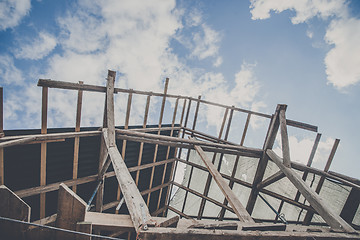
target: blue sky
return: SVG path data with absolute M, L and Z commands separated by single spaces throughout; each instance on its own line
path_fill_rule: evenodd
M 81 0 L 77 1 L 40 1 L 20 0 L 16 1 L 2 0 L 0 6 L 0 83 L 4 90 L 4 103 L 5 129 L 40 128 L 40 90 L 36 85 L 39 78 L 76 82 L 82 80 L 86 83 L 103 85 L 108 69 L 116 70 L 118 77 L 116 84 L 121 87 L 155 91 L 162 91 L 165 76 L 170 78 L 169 93 L 188 95 L 222 103 L 272 114 L 278 102 L 288 104 L 287 116 L 291 119 L 302 121 L 319 126 L 319 130 L 323 135 L 314 165 L 322 169 L 336 137 L 341 139 L 331 170 L 360 178 L 358 157 L 360 110 L 360 67 L 360 1 L 311 0 L 281 1 L 274 0 L 262 1 L 119 1 L 112 0 L 102 1 Z M 49 101 L 49 127 L 74 126 L 76 93 L 51 89 Z M 292 160 L 306 162 L 316 134 L 289 129 Z M 99 126 L 102 118 L 98 110 L 103 108 L 103 97 L 95 94 L 85 94 L 82 121 L 82 126 Z M 221 111 L 206 108 L 200 119 L 207 129 L 215 131 L 221 121 Z M 254 119 L 251 123 L 250 132 L 256 133 L 258 129 L 266 129 L 268 123 Z M 124 115 L 126 96 L 120 96 L 116 99 L 118 116 Z M 131 124 L 141 123 L 143 107 L 133 109 Z M 134 105 L 143 106 L 145 98 L 135 98 Z M 254 143 L 249 139 L 247 143 L 250 147 Z M 117 124 L 122 124 L 122 120 L 118 120 Z

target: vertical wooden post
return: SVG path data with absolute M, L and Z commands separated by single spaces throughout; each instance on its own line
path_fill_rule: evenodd
M 352 222 L 354 218 L 360 203 L 360 190 L 356 189 L 357 188 L 352 188 L 345 203 L 340 215 L 344 220 L 350 224 L 352 224 Z
M 266 153 L 267 148 L 268 149 L 272 149 L 273 146 L 275 141 L 276 135 L 278 131 L 280 123 L 279 122 L 279 114 L 281 105 L 277 105 L 277 107 L 275 113 L 272 117 L 271 122 L 270 122 L 267 134 L 263 147 L 264 152 L 262 156 L 259 161 L 252 185 L 252 189 L 248 200 L 246 208 L 250 215 L 251 215 L 257 198 L 258 193 L 257 184 L 258 184 L 262 181 L 267 165 L 269 158 Z
M 0 137 L 4 135 L 3 132 L 3 97 L 3 89 L 4 88 L 0 87 Z M 0 185 L 3 185 L 4 183 L 4 153 L 3 148 L 0 148 Z
M 191 107 L 191 99 L 189 99 L 189 101 L 186 114 L 185 121 L 183 127 L 186 128 L 187 126 L 189 116 Z M 179 158 L 181 158 L 182 148 L 180 148 L 178 155 Z M 185 134 L 185 129 L 183 129 L 181 138 L 184 138 Z M 185 106 L 186 102 L 186 100 L 184 103 Z M 182 120 L 181 118 L 181 122 L 182 124 Z M 184 112 L 184 107 L 183 110 Z
M 46 135 L 47 131 L 47 120 L 48 100 L 48 87 L 43 87 L 42 90 L 42 110 L 41 121 L 42 119 L 41 128 L 41 133 Z M 40 185 L 42 186 L 46 185 L 46 164 L 47 146 L 46 142 L 42 142 L 44 143 L 41 143 L 41 155 L 40 176 Z M 45 217 L 45 212 L 46 202 L 45 204 L 46 198 L 46 194 L 41 192 L 40 197 L 40 219 Z
M 159 129 L 157 134 L 160 135 L 161 133 L 161 128 L 163 117 L 166 100 L 166 96 L 168 88 L 169 78 L 166 78 L 164 90 L 164 95 L 162 101 L 161 110 L 159 119 L 159 123 L 158 125 Z M 149 189 L 153 188 L 152 187 L 154 175 L 155 170 L 155 166 L 153 166 L 152 169 L 150 180 Z M 155 147 L 153 161 L 153 163 L 155 163 L 157 158 L 158 148 L 158 144 L 156 144 Z M 151 192 L 149 192 L 147 199 L 147 206 L 149 206 L 151 194 Z
M 80 137 L 75 137 L 74 140 L 74 149 L 73 168 L 73 179 L 77 179 L 78 173 L 78 166 L 79 146 Z M 78 90 L 77 107 L 76 117 L 76 121 L 75 132 L 79 132 L 80 130 L 81 115 L 82 103 L 83 90 Z M 72 190 L 76 193 L 77 189 L 77 185 L 72 186 Z M 83 82 L 79 80 L 79 84 L 83 84 Z
M 208 195 L 211 181 L 212 180 L 212 176 L 209 172 L 208 175 L 206 183 L 204 189 L 203 195 L 206 196 Z M 228 112 L 228 108 L 226 108 L 223 118 L 223 119 L 219 133 L 218 139 L 221 139 L 223 131 L 227 116 Z M 203 198 L 202 199 L 198 213 L 197 219 L 199 219 L 200 220 L 203 214 L 205 206 L 206 200 L 207 199 Z M 212 164 L 214 164 L 216 159 L 217 154 L 216 151 L 213 155 Z M 221 167 L 220 160 L 219 162 L 219 166 Z M 218 169 L 219 171 L 219 168 Z
M 289 167 L 291 167 L 290 154 L 289 142 L 288 137 L 287 129 L 285 112 L 287 107 L 287 105 L 280 105 L 280 111 L 279 118 L 281 131 L 282 149 L 283 158 L 284 162 L 284 166 Z
M 58 195 L 58 206 L 56 222 L 56 227 L 71 230 L 77 230 L 77 222 L 81 222 L 84 221 L 86 212 L 87 205 L 85 201 L 83 200 L 71 190 L 64 184 L 62 183 L 59 188 Z M 57 239 L 76 239 L 76 235 L 69 233 L 57 231 L 56 234 Z
M 143 128 L 146 128 L 148 116 L 150 103 L 150 95 L 148 95 L 147 98 L 145 110 L 143 124 Z M 140 166 L 141 165 L 143 152 L 144 142 L 141 142 L 140 145 L 140 147 L 138 159 L 138 166 Z M 138 185 L 140 170 L 137 170 L 136 175 L 136 185 Z
M 200 103 L 201 96 L 199 94 L 194 116 L 193 127 L 192 125 L 192 130 L 195 130 L 196 126 L 197 119 Z M 186 202 L 188 193 L 188 191 L 186 191 L 185 194 L 181 212 L 184 212 Z M 191 166 L 190 172 L 189 177 L 190 175 L 188 182 L 187 187 L 189 187 L 191 181 L 193 170 L 193 166 Z M 191 150 L 189 148 L 188 150 L 186 160 L 187 161 L 189 161 L 190 155 Z M 190 135 L 193 136 L 193 133 Z M 184 133 L 183 136 L 184 138 Z M 190 102 L 189 103 L 190 105 Z M 189 109 L 188 110 L 189 112 Z
M 76 231 L 80 232 L 87 233 L 91 234 L 92 232 L 92 223 L 90 222 L 79 222 L 76 227 Z M 91 238 L 92 237 L 88 236 L 78 234 L 77 233 L 76 240 L 91 240 Z
M 243 146 L 245 139 L 249 124 L 251 116 L 251 113 L 248 113 L 246 121 L 243 132 L 240 144 L 240 146 Z
M 326 165 L 324 169 L 325 172 L 328 172 L 330 167 L 336 151 L 339 143 L 340 141 L 340 139 L 336 139 L 335 141 L 329 157 L 327 161 Z M 307 212 L 304 218 L 304 225 L 309 225 L 311 221 L 314 214 L 314 212 L 312 211 L 307 211 Z M 322 187 L 325 180 L 325 176 L 321 176 L 315 191 L 318 195 L 320 192 Z
M 132 93 L 130 92 L 128 96 L 127 108 L 126 113 L 124 129 L 128 129 L 130 116 L 132 100 Z M 126 150 L 127 140 L 123 140 L 122 149 L 122 158 L 125 159 Z M 120 187 L 119 185 L 117 192 L 117 201 L 120 201 L 120 196 L 121 192 Z M 117 214 L 119 210 L 116 210 L 116 212 Z
M 176 116 L 178 104 L 179 99 L 177 97 L 174 109 L 173 117 L 172 122 L 170 134 L 170 136 L 172 136 L 174 131 L 173 128 L 174 128 Z M 164 166 L 163 174 L 162 179 L 161 185 L 164 184 L 165 177 L 167 168 L 167 162 Z M 162 195 L 163 188 L 161 188 L 160 191 L 157 205 L 157 209 L 159 209 L 160 204 Z M 169 159 L 170 150 L 170 146 L 168 146 L 166 157 L 166 160 Z M 172 163 L 172 166 L 174 166 L 174 163 Z

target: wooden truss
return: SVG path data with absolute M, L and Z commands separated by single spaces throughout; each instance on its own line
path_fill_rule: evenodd
M 317 127 L 285 118 L 286 105 L 278 105 L 273 115 L 265 114 L 224 105 L 196 98 L 167 94 L 169 79 L 165 81 L 164 93 L 158 93 L 114 88 L 115 72 L 109 70 L 106 87 L 77 83 L 72 83 L 40 79 L 38 84 L 42 89 L 42 115 L 41 134 L 17 136 L 4 136 L 1 115 L 0 161 L 0 185 L 4 183 L 4 149 L 13 146 L 36 143 L 41 145 L 41 157 L 40 182 L 39 186 L 13 192 L 4 185 L 0 186 L 0 235 L 28 239 L 90 239 L 96 235 L 102 234 L 103 238 L 111 239 L 128 233 L 128 238 L 151 239 L 196 239 L 201 238 L 218 239 L 360 239 L 359 232 L 354 229 L 352 223 L 359 204 L 360 184 L 358 180 L 328 171 L 339 141 L 337 139 L 324 171 L 312 168 L 311 165 L 321 134 L 318 134 L 307 165 L 291 162 L 287 129 L 290 126 L 311 131 L 317 132 Z M 47 116 L 48 88 L 78 90 L 78 96 L 75 132 L 63 133 L 47 133 Z M 297 224 L 309 225 L 314 214 L 320 215 L 328 227 L 292 225 L 280 223 L 278 214 L 273 224 L 251 216 L 260 193 L 280 200 L 279 213 L 285 202 L 306 211 L 304 221 Z M 60 141 L 74 137 L 73 178 L 62 182 L 46 184 L 47 143 Z M 106 93 L 103 127 L 95 131 L 80 131 L 80 125 L 83 90 Z M 101 136 L 101 141 L 98 174 L 78 178 L 79 143 L 83 137 Z M 225 110 L 218 138 L 196 130 L 196 125 L 200 103 L 222 108 Z M 340 216 L 319 196 L 322 185 L 327 178 L 352 188 Z M 251 116 L 261 117 L 270 120 L 268 131 L 262 149 L 245 147 L 244 143 Z M 133 94 L 143 95 L 147 96 L 143 126 L 138 129 L 129 130 L 129 119 Z M 240 156 L 259 159 L 255 176 L 252 183 L 244 181 L 235 176 Z M 114 109 L 114 96 L 118 93 L 128 94 L 128 103 L 124 129 L 115 128 Z M 78 185 L 95 181 L 99 183 L 97 188 L 95 212 L 89 210 L 87 203 L 76 194 Z M 247 114 L 245 125 L 239 144 L 227 141 L 234 112 Z M 298 190 L 295 200 L 264 188 L 286 177 Z M 158 128 L 147 128 L 150 100 L 152 96 L 161 97 L 162 101 Z M 103 205 L 104 180 L 115 176 L 119 185 L 117 200 Z M 138 165 L 129 169 L 124 162 L 127 141 L 140 142 Z M 203 193 L 191 188 L 190 182 L 194 169 L 205 170 L 208 174 Z M 40 195 L 40 219 L 30 223 L 30 207 L 21 198 Z M 57 214 L 46 216 L 46 193 L 58 190 L 58 209 Z M 176 98 L 171 127 L 162 127 L 166 98 Z M 190 167 L 190 178 L 186 187 L 174 180 L 176 168 L 181 163 Z M 174 186 L 185 191 L 182 209 L 177 209 L 169 205 L 171 190 Z M 187 197 L 189 193 L 201 198 L 201 202 L 197 214 L 189 215 L 184 212 Z M 231 176 L 220 172 L 222 160 L 225 154 L 236 156 L 233 170 Z M 141 169 L 151 169 L 150 184 L 147 190 L 140 192 L 138 188 L 139 175 Z M 251 190 L 247 204 L 243 205 L 233 191 L 234 184 L 239 184 Z M 206 201 L 222 207 L 217 219 L 208 219 L 203 215 Z M 155 148 L 153 162 L 149 164 L 142 164 L 142 151 L 145 143 L 153 144 Z M 208 196 L 212 178 L 216 183 L 224 196 L 224 201 L 220 202 Z M 282 144 L 282 159 L 272 150 L 276 135 L 280 129 Z M 124 201 L 130 215 L 102 212 L 119 205 Z M 164 166 L 161 184 L 153 187 L 154 172 L 155 166 Z M 321 177 L 315 191 L 305 181 L 310 173 Z M 264 180 L 265 172 L 270 159 L 280 170 Z M 152 192 L 159 191 L 156 211 L 150 212 L 148 208 Z M 158 161 L 156 156 L 159 146 L 167 146 L 166 160 Z M 199 155 L 204 165 L 189 161 L 191 149 Z M 191 102 L 196 103 L 192 128 L 187 127 L 191 109 Z M 181 99 L 183 104 L 179 127 L 175 122 Z M 225 211 L 235 212 L 237 219 L 225 220 Z M 165 182 L 168 163 L 172 166 L 169 181 Z M 161 194 L 166 194 L 165 206 L 160 205 Z M 117 139 L 124 141 L 120 152 L 116 144 Z M 162 130 L 171 130 L 170 136 L 160 135 Z M 170 156 L 170 148 L 176 148 L 175 156 Z M 302 195 L 310 205 L 299 202 Z M 169 211 L 177 214 L 173 217 L 166 217 Z M 185 159 L 181 159 L 182 151 L 187 151 Z M 174 131 L 180 131 L 179 137 L 173 136 Z M 212 161 L 206 152 L 214 153 Z M 218 166 L 214 163 L 217 155 L 219 159 Z M 304 176 L 300 176 L 295 171 L 302 171 Z M 112 164 L 114 171 L 107 171 Z M 120 200 L 120 191 L 124 198 Z M 134 178 L 130 173 L 136 173 Z M 1 100 L 1 114 L 3 105 Z

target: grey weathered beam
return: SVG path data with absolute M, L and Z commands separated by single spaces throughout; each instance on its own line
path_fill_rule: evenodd
M 257 187 L 259 189 L 261 189 L 281 179 L 286 176 L 285 175 L 282 171 L 281 171 L 279 171 L 275 173 L 269 177 L 258 184 Z
M 284 166 L 283 161 L 273 150 L 267 149 L 266 153 L 294 185 L 301 193 L 310 204 L 318 213 L 332 229 L 337 231 L 354 232 L 355 230 L 345 221 L 339 216 L 334 213 L 331 208 L 329 208 L 320 196 L 302 180 L 300 176 L 293 170 Z

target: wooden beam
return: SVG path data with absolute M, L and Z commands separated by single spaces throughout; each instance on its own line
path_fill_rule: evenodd
M 158 127 L 161 128 L 163 117 L 165 106 L 166 100 L 166 96 L 168 88 L 169 78 L 166 78 L 164 89 L 164 94 L 163 96 L 161 108 L 159 120 Z M 151 172 L 149 188 L 150 190 L 152 187 L 154 177 L 155 169 L 155 168 L 152 168 L 152 172 Z M 158 150 L 159 145 L 157 144 L 156 143 L 154 153 L 153 162 L 156 162 Z M 147 198 L 147 207 L 148 205 L 149 207 L 151 194 L 149 194 Z M 158 135 L 160 135 L 160 129 L 157 134 Z
M 110 143 L 107 132 L 110 131 L 107 129 L 103 129 L 103 136 L 105 140 L 109 155 L 111 159 L 116 177 L 118 181 L 130 214 L 134 225 L 137 232 L 139 229 L 145 223 L 144 219 L 150 219 L 150 214 L 148 209 L 134 181 L 129 172 L 127 167 L 118 150 L 116 146 L 111 146 Z
M 42 104 L 41 125 L 41 134 L 46 134 L 47 132 L 47 121 L 48 101 L 48 88 L 43 86 L 42 91 Z M 47 148 L 47 144 L 45 143 L 41 143 L 41 153 L 40 174 L 40 186 L 42 186 L 46 185 L 46 162 Z M 46 207 L 45 203 L 46 199 L 46 195 L 41 193 L 40 198 L 40 218 L 44 218 L 45 216 L 45 207 Z
M 207 157 L 205 153 L 201 148 L 201 147 L 195 145 L 195 148 L 201 158 L 211 174 L 214 179 L 225 196 L 235 212 L 238 217 L 240 221 L 247 222 L 254 222 L 254 221 L 246 210 L 241 203 L 237 197 L 230 188 L 226 182 L 222 177 L 213 164 Z
M 333 212 L 312 188 L 311 188 L 298 176 L 296 172 L 290 168 L 285 167 L 282 162 L 281 158 L 277 156 L 275 152 L 269 149 L 266 152 L 267 154 L 272 160 L 288 178 L 301 193 L 305 198 L 311 205 L 320 215 L 325 221 L 332 229 L 337 231 L 354 232 L 355 230 L 346 222 L 340 217 Z
M 281 179 L 286 176 L 285 175 L 282 171 L 281 171 L 279 171 L 275 173 L 269 177 L 258 184 L 257 187 L 259 189 L 261 189 Z
M 64 184 L 60 184 L 58 195 L 58 206 L 56 223 L 56 227 L 57 227 L 69 230 L 77 230 L 77 222 L 81 222 L 84 221 L 87 207 L 87 203 L 83 200 Z M 56 239 L 76 239 L 76 236 L 74 234 L 58 231 L 56 234 Z
M 31 209 L 29 205 L 27 204 L 13 192 L 5 186 L 1 184 L 0 189 L 0 216 L 12 219 L 28 222 L 30 221 L 30 215 Z M 24 234 L 27 226 L 11 222 L 7 222 L 2 220 L 0 222 L 0 237 L 3 239 L 26 239 Z
M 268 149 L 272 149 L 273 146 L 275 141 L 276 135 L 278 131 L 280 123 L 279 122 L 279 117 L 280 105 L 277 105 L 277 107 L 273 116 L 270 122 L 268 130 L 263 147 L 263 153 L 259 161 L 252 185 L 252 189 L 250 194 L 249 197 L 246 208 L 249 213 L 252 214 L 254 208 L 258 193 L 258 190 L 256 186 L 263 180 L 263 178 L 267 165 L 269 159 L 266 153 L 264 152 Z
M 336 151 L 339 143 L 340 141 L 341 140 L 337 139 L 335 141 L 329 157 L 327 161 L 326 165 L 324 169 L 324 172 L 328 172 Z M 305 216 L 304 219 L 304 223 L 305 225 L 309 225 L 312 219 L 314 212 L 310 211 L 308 211 Z M 325 176 L 321 176 L 315 191 L 318 195 L 320 192 L 322 187 L 325 180 Z
M 280 110 L 279 117 L 281 132 L 282 151 L 284 162 L 284 166 L 289 167 L 291 167 L 290 152 L 288 135 L 287 131 L 286 118 L 285 113 L 287 106 L 288 105 L 280 105 Z
M 78 173 L 78 167 L 79 147 L 79 143 L 80 139 L 79 137 L 75 137 L 74 142 L 74 148 L 73 167 L 73 179 L 77 179 Z M 76 119 L 75 132 L 80 132 L 81 113 L 82 103 L 83 90 L 78 90 L 77 104 Z M 72 190 L 76 193 L 76 186 L 73 186 Z M 79 84 L 83 84 L 83 82 L 79 80 Z
M 243 146 L 244 144 L 245 139 L 249 124 L 251 116 L 251 113 L 248 113 L 244 128 L 240 144 L 240 146 Z
M 76 227 L 76 231 L 80 232 L 87 233 L 91 234 L 92 232 L 92 224 L 88 222 L 79 222 Z M 76 239 L 77 240 L 91 240 L 91 238 L 90 236 L 82 235 L 77 234 Z

